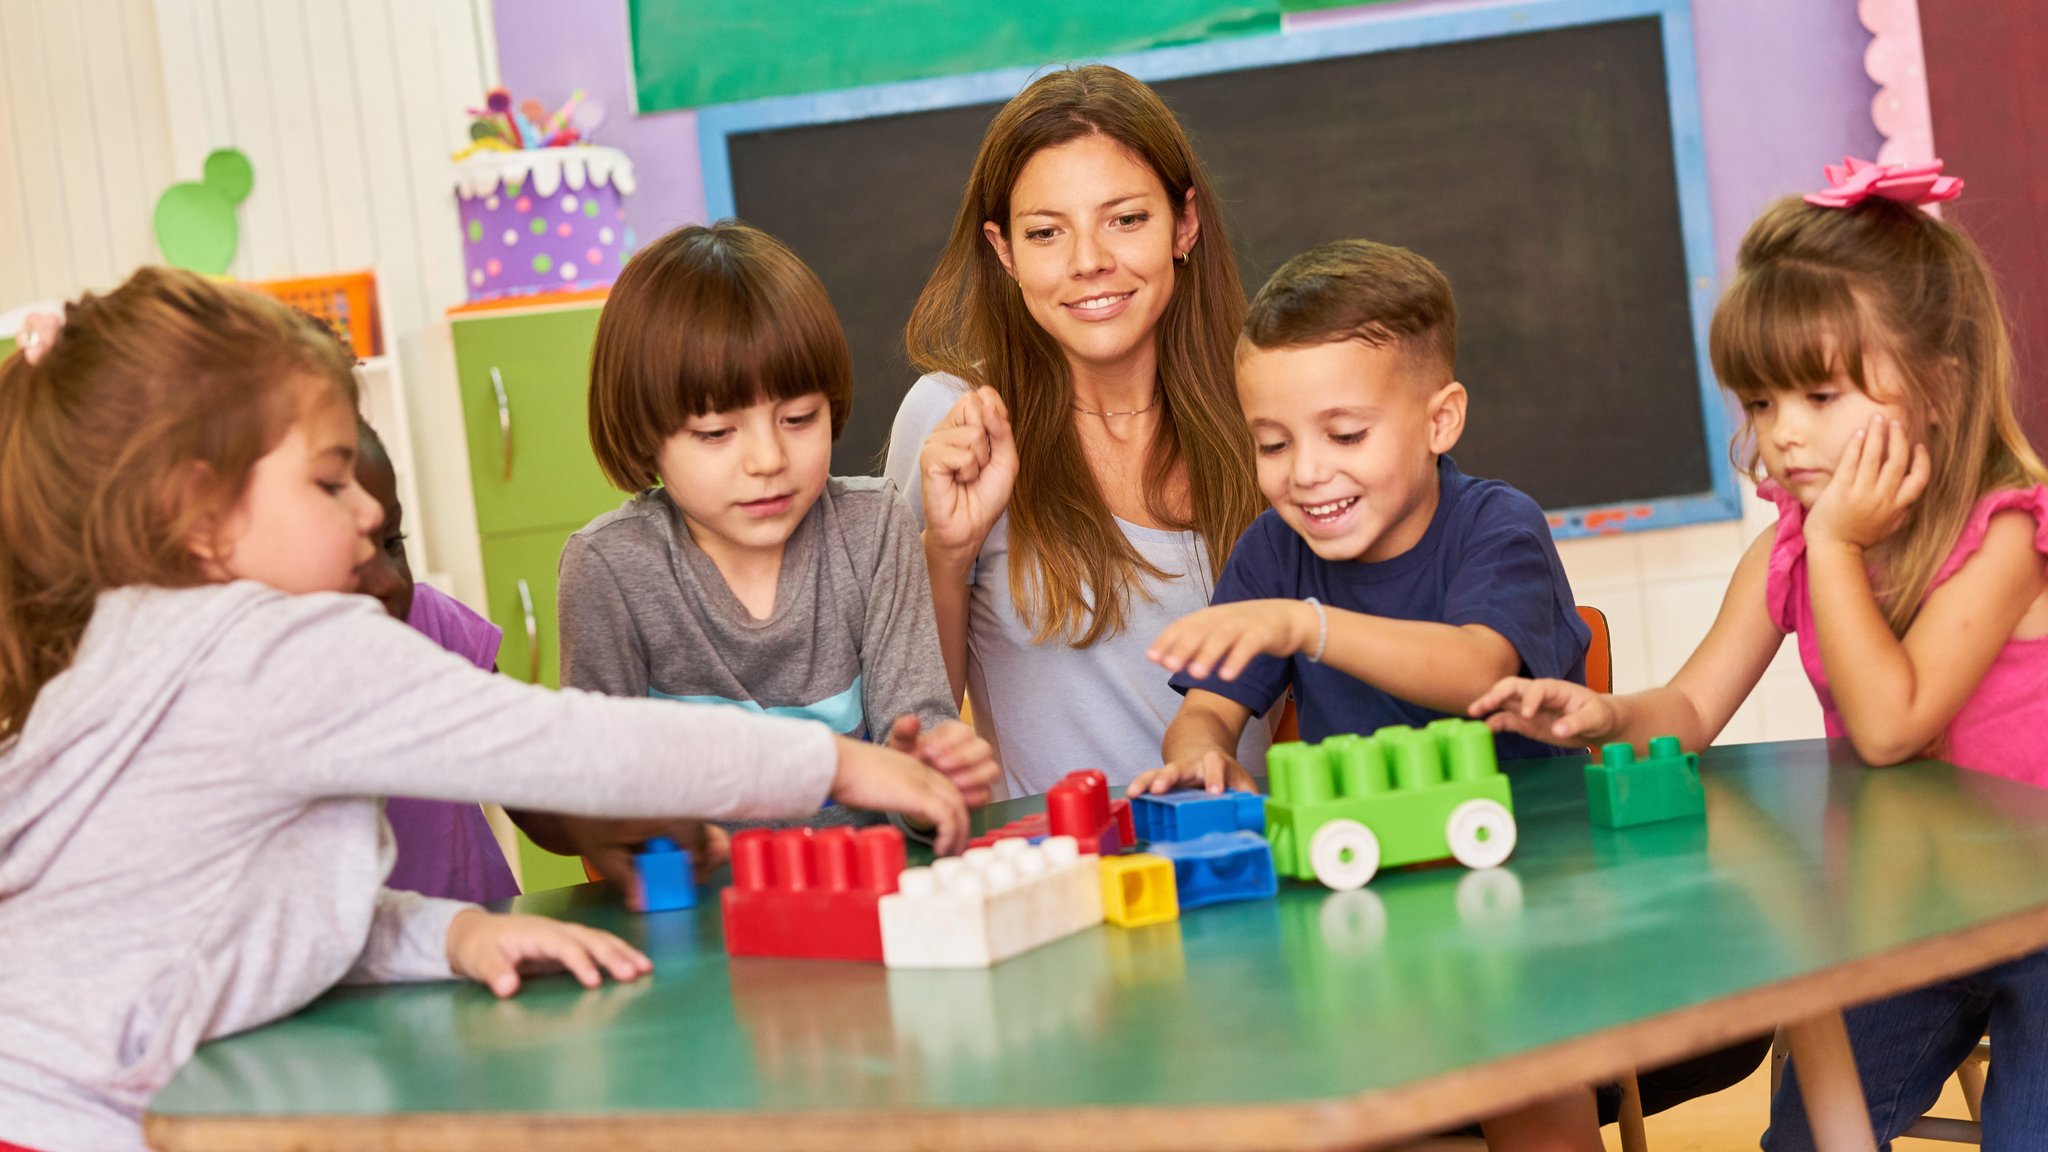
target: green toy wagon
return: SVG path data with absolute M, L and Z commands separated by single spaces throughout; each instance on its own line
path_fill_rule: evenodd
M 1294 743 L 1273 746 L 1268 754 L 1271 795 L 1267 802 L 1267 832 L 1278 872 L 1302 880 L 1318 880 L 1334 890 L 1357 890 L 1382 868 L 1452 857 L 1470 868 L 1491 868 L 1507 860 L 1517 840 L 1509 782 L 1498 770 L 1491 731 L 1481 722 L 1447 717 L 1420 728 L 1392 726 L 1368 736 L 1340 735 L 1313 745 Z

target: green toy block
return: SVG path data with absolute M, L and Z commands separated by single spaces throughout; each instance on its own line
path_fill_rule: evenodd
M 1302 880 L 1318 880 L 1337 890 L 1361 887 L 1381 868 L 1453 857 L 1470 867 L 1491 867 L 1503 861 L 1514 848 L 1515 830 L 1508 779 L 1498 771 L 1492 734 L 1483 723 L 1448 717 L 1421 728 L 1390 726 L 1367 736 L 1339 735 L 1313 745 L 1295 743 L 1276 745 L 1267 754 L 1272 797 L 1267 801 L 1267 831 L 1278 873 Z
M 1676 736 L 1659 736 L 1650 741 L 1648 758 L 1637 762 L 1632 745 L 1623 741 L 1603 746 L 1600 761 L 1586 765 L 1585 776 L 1592 824 L 1611 829 L 1684 818 L 1704 816 L 1705 806 L 1697 753 L 1683 753 Z

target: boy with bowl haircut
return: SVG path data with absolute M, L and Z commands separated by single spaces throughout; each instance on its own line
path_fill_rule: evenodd
M 1540 673 L 1582 682 L 1590 633 L 1578 614 L 1545 518 L 1535 501 L 1506 483 L 1466 476 L 1447 455 L 1464 429 L 1468 394 L 1454 378 L 1457 318 L 1450 283 L 1432 263 L 1404 249 L 1358 239 L 1322 245 L 1284 264 L 1251 303 L 1236 355 L 1239 400 L 1254 440 L 1259 485 L 1272 507 L 1255 521 L 1233 551 L 1208 607 L 1170 625 L 1148 650 L 1186 698 L 1162 741 L 1164 765 L 1134 780 L 1130 794 L 1188 786 L 1256 788 L 1232 753 L 1243 727 L 1295 689 L 1303 741 L 1458 715 L 1502 675 Z M 1496 741 L 1502 758 L 1555 755 L 1555 748 L 1505 734 Z

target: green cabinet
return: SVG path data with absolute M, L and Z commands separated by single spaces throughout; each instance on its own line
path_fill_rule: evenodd
M 594 515 L 619 503 L 620 496 L 603 477 L 591 451 L 587 427 L 587 380 L 598 309 L 588 306 L 455 321 L 453 338 L 480 534 L 484 537 L 563 525 L 580 526 Z
M 500 671 L 531 683 L 559 687 L 556 607 L 558 558 L 567 538 L 580 524 L 484 538 L 482 551 L 489 616 L 505 630 L 498 660 Z
M 594 517 L 619 505 L 625 497 L 606 482 L 591 451 L 587 429 L 588 368 L 600 306 L 586 302 L 570 306 L 543 306 L 453 319 L 452 335 L 479 529 L 488 615 L 505 633 L 497 664 L 503 674 L 555 688 L 559 682 L 556 610 L 557 567 L 565 539 Z M 583 882 L 581 862 L 542 851 L 522 834 L 519 838 L 520 873 L 527 892 Z

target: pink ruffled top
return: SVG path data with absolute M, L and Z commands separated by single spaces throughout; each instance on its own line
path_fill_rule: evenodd
M 2040 734 L 2048 729 L 2048 636 L 2008 640 L 1976 689 L 1950 723 L 1943 758 L 1958 765 L 2048 788 L 2048 766 L 2038 753 Z M 1797 634 L 1801 661 L 1822 705 L 1827 735 L 1836 739 L 1848 734 L 1832 698 L 1815 631 L 1803 534 L 1804 507 L 1775 484 L 1767 481 L 1759 486 L 1759 494 L 1774 501 L 1780 512 L 1768 566 L 1767 605 L 1772 620 L 1781 631 Z M 2034 517 L 2036 550 L 2048 557 L 2048 487 L 2003 490 L 1986 495 L 1976 505 L 1953 550 L 1937 573 L 1930 590 L 1950 578 L 1981 546 L 1993 515 L 2007 509 L 2022 509 Z

